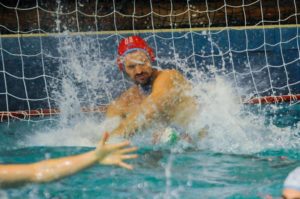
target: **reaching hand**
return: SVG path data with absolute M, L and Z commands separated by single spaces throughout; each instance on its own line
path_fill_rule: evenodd
M 105 144 L 109 137 L 109 133 L 104 133 L 104 134 L 99 144 L 96 149 L 96 154 L 99 159 L 99 163 L 101 164 L 108 165 L 117 165 L 124 168 L 129 169 L 133 169 L 132 165 L 126 164 L 128 163 L 123 162 L 123 160 L 130 159 L 134 159 L 138 157 L 138 155 L 136 154 L 128 154 L 128 153 L 137 151 L 137 147 L 124 148 L 130 145 L 129 141 L 125 141 L 120 143 L 114 144 Z

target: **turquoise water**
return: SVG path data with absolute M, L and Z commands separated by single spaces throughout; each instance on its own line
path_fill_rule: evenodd
M 181 150 L 173 150 L 173 146 L 145 146 L 139 145 L 139 159 L 130 161 L 136 168 L 131 172 L 121 168 L 96 165 L 73 176 L 47 184 L 31 184 L 21 187 L 0 190 L 0 198 L 128 198 L 263 198 L 268 195 L 279 197 L 281 192 L 283 180 L 291 170 L 300 165 L 300 149 L 292 146 L 283 146 L 264 149 L 258 152 L 248 153 L 231 153 L 193 147 L 185 148 Z M 92 147 L 52 146 L 28 146 L 25 141 L 38 129 L 54 128 L 56 124 L 45 121 L 36 123 L 30 122 L 11 122 L 9 126 L 3 122 L 0 127 L 0 163 L 23 163 L 32 162 L 44 159 L 76 154 L 93 149 Z M 265 125 L 275 124 L 283 129 L 292 128 L 294 139 L 300 139 L 300 133 L 297 129 L 300 119 L 300 105 L 279 107 L 275 110 L 269 107 L 263 107 L 263 112 L 266 116 Z M 254 113 L 258 113 L 261 107 L 250 107 Z

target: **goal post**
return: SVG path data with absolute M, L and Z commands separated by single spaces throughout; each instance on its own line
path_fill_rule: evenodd
M 73 112 L 103 112 L 106 105 L 128 85 L 128 81 L 117 69 L 115 62 L 118 42 L 126 36 L 134 34 L 140 35 L 152 46 L 157 57 L 155 65 L 164 68 L 175 68 L 182 71 L 188 76 L 195 72 L 203 73 L 210 77 L 221 75 L 230 80 L 236 89 L 242 103 L 273 103 L 288 102 L 292 105 L 299 103 L 300 85 L 300 62 L 299 19 L 300 2 L 293 0 L 268 1 L 256 0 L 219 0 L 207 1 L 152 0 L 144 1 L 137 0 L 123 1 L 95 0 L 55 1 L 33 0 L 24 1 L 14 0 L 5 0 L 0 2 L 0 119 L 6 121 L 15 118 L 31 121 L 34 116 L 54 116 L 72 107 Z M 201 77 L 196 77 L 195 81 L 201 81 Z

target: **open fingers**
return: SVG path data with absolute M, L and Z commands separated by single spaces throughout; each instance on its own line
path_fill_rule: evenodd
M 127 148 L 119 150 L 119 152 L 117 153 L 122 154 L 129 153 L 137 151 L 139 149 L 136 147 L 129 147 L 131 148 Z
M 121 158 L 123 160 L 130 159 L 134 159 L 138 157 L 138 155 L 136 154 L 129 154 L 127 155 L 122 155 Z
M 129 141 L 122 141 L 124 142 L 109 145 L 106 145 L 112 150 L 116 150 L 127 146 L 131 144 L 130 143 Z
M 128 164 L 124 162 L 122 162 L 118 163 L 119 166 L 125 168 L 129 170 L 132 170 L 133 168 L 133 166 Z
M 104 146 L 106 141 L 107 141 L 109 137 L 109 133 L 105 132 L 102 136 L 100 143 L 100 146 Z

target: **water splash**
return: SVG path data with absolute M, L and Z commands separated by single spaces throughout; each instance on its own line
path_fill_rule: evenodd
M 201 105 L 201 113 L 198 114 L 197 119 L 191 126 L 195 129 L 207 128 L 208 132 L 207 136 L 201 141 L 197 142 L 200 148 L 207 149 L 217 152 L 241 154 L 245 154 L 254 153 L 270 149 L 277 149 L 300 148 L 298 140 L 295 136 L 295 132 L 300 131 L 299 127 L 289 127 L 281 128 L 271 123 L 267 124 L 265 123 L 266 119 L 264 114 L 255 114 L 244 106 L 252 106 L 241 104 L 231 83 L 221 77 L 216 76 L 213 82 L 202 83 L 194 86 L 193 92 Z
M 127 81 L 122 79 L 122 75 L 116 76 L 111 66 L 115 64 L 112 60 L 107 59 L 103 59 L 99 53 L 99 47 L 95 41 L 95 38 L 66 36 L 60 43 L 59 51 L 63 59 L 60 70 L 61 80 L 61 87 L 53 94 L 59 103 L 59 106 L 62 111 L 58 126 L 45 132 L 36 132 L 35 136 L 31 137 L 29 142 L 33 145 L 53 145 L 90 146 L 96 144 L 104 131 L 111 129 L 117 125 L 118 121 L 103 122 L 103 117 L 99 116 L 80 114 L 78 110 L 83 106 L 94 106 L 108 103 L 123 90 L 126 89 Z M 299 126 L 280 128 L 271 123 L 266 125 L 265 123 L 266 119 L 263 114 L 255 114 L 247 109 L 240 103 L 240 99 L 236 93 L 237 89 L 240 94 L 243 88 L 236 88 L 236 83 L 218 75 L 214 67 L 208 67 L 213 70 L 205 78 L 205 73 L 194 68 L 187 67 L 187 63 L 181 60 L 177 63 L 173 63 L 175 60 L 168 60 L 160 59 L 161 63 L 168 62 L 166 63 L 176 64 L 183 73 L 188 75 L 193 87 L 191 95 L 195 96 L 200 104 L 201 110 L 191 122 L 190 127 L 187 131 L 192 134 L 196 134 L 201 129 L 206 128 L 208 133 L 205 138 L 197 141 L 197 147 L 216 152 L 242 154 L 254 153 L 270 149 L 295 148 L 300 148 L 294 134 L 299 131 Z M 147 145 L 151 145 L 151 139 L 147 133 L 137 136 L 132 140 L 140 146 Z
M 123 88 L 124 84 L 120 73 L 116 70 L 112 70 L 112 66 L 115 64 L 113 60 L 103 57 L 100 52 L 100 46 L 95 37 L 91 36 L 74 36 L 70 35 L 66 32 L 59 36 L 59 43 L 58 50 L 61 57 L 61 62 L 58 74 L 59 82 L 52 82 L 52 91 L 51 95 L 57 102 L 58 107 L 61 112 L 57 125 L 48 129 L 38 130 L 35 135 L 31 135 L 27 142 L 30 145 L 63 146 L 94 146 L 100 139 L 103 132 L 110 130 L 118 124 L 115 119 L 103 121 L 103 114 L 81 113 L 81 107 L 92 108 L 109 103 Z M 112 81 L 114 77 L 119 80 Z
M 96 146 L 100 139 L 103 133 L 107 131 L 109 132 L 116 127 L 120 120 L 117 118 L 108 119 L 101 122 L 99 120 L 92 117 L 84 116 L 81 120 L 76 123 L 78 124 L 63 126 L 59 125 L 55 127 L 44 130 L 40 130 L 34 133 L 34 135 L 30 135 L 27 140 L 27 145 L 34 146 Z

